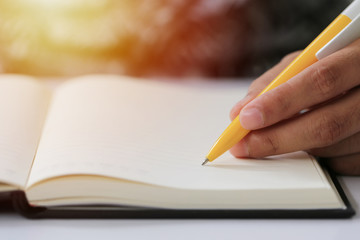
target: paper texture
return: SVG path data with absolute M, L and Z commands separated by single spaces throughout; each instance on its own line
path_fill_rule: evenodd
M 304 153 L 296 153 L 279 157 L 275 160 L 238 160 L 227 154 L 205 167 L 201 165 L 207 152 L 216 139 L 229 123 L 229 112 L 234 103 L 243 97 L 248 89 L 206 89 L 185 87 L 178 84 L 162 83 L 143 80 L 132 80 L 116 77 L 93 76 L 70 82 L 59 88 L 54 97 L 28 185 L 53 177 L 76 174 L 102 175 L 144 183 L 168 187 L 190 189 L 218 189 L 222 190 L 241 189 L 317 188 L 326 185 L 321 175 L 314 166 L 315 162 Z
M 37 147 L 50 96 L 48 91 L 39 83 L 29 77 L 10 75 L 0 76 L 0 166 L 0 182 L 11 184 L 20 187 L 24 187 L 26 183 L 29 172 Z

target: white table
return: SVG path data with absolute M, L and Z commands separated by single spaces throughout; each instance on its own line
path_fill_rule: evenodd
M 274 239 L 290 239 L 294 240 L 299 239 L 360 239 L 360 216 L 359 212 L 360 198 L 360 177 L 342 177 L 340 179 L 347 190 L 349 196 L 353 206 L 357 212 L 356 216 L 350 219 L 333 220 L 335 219 L 319 220 L 248 220 L 244 219 L 236 220 L 85 220 L 28 220 L 14 213 L 0 213 L 0 239 L 35 239 L 39 240 L 46 239 L 82 239 L 93 240 L 114 238 L 119 239 L 179 239 L 183 240 L 190 239 Z M 232 83 L 226 82 L 214 82 L 208 87 L 233 87 L 239 84 L 248 84 L 249 82 Z M 193 82 L 191 84 L 197 85 L 199 83 Z

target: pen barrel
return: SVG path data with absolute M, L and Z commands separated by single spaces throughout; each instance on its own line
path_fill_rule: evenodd
M 232 122 L 225 130 L 222 135 L 218 138 L 216 142 L 211 149 L 206 157 L 210 162 L 214 160 L 220 156 L 232 147 L 248 134 L 250 131 L 243 128 L 240 123 L 239 116 L 237 116 Z
M 259 94 L 259 96 L 268 91 L 274 88 L 287 81 L 311 65 L 316 62 L 317 62 L 316 53 L 332 39 L 343 29 L 352 21 L 348 16 L 341 14 L 316 38 L 300 53 L 298 57 L 293 60 L 264 90 Z
M 273 89 L 290 79 L 314 63 L 317 62 L 316 53 L 333 38 L 353 20 L 344 14 L 340 14 L 319 36 L 312 41 L 308 47 L 304 49 L 300 55 L 294 60 L 258 95 L 261 95 L 268 91 Z M 250 131 L 245 129 L 241 126 L 238 115 L 218 139 L 213 146 L 207 156 L 208 161 L 213 161 L 236 144 L 248 134 Z

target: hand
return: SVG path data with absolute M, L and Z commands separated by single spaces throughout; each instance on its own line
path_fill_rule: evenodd
M 246 97 L 234 106 L 231 112 L 231 118 L 233 119 L 240 114 L 240 121 L 243 127 L 252 131 L 242 140 L 231 149 L 231 153 L 237 157 L 262 157 L 300 150 L 304 150 L 316 156 L 326 158 L 328 165 L 340 174 L 353 175 L 360 175 L 360 39 L 347 47 L 315 63 L 285 83 L 255 99 L 255 98 L 299 53 L 294 53 L 286 57 L 277 65 L 253 82 Z

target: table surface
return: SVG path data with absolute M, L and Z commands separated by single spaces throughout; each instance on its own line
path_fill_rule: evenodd
M 86 239 L 88 240 L 115 237 L 119 239 L 192 239 L 293 239 L 358 239 L 360 235 L 360 216 L 359 212 L 360 198 L 360 177 L 340 177 L 339 179 L 343 186 L 357 214 L 352 219 L 327 219 L 323 220 L 315 219 L 299 219 L 271 220 L 259 219 L 215 220 L 125 220 L 118 219 L 114 220 L 93 220 L 89 219 L 77 220 L 56 220 L 52 219 L 34 220 L 26 219 L 14 212 L 0 213 L 0 239 L 35 239 L 39 240 L 44 239 Z

